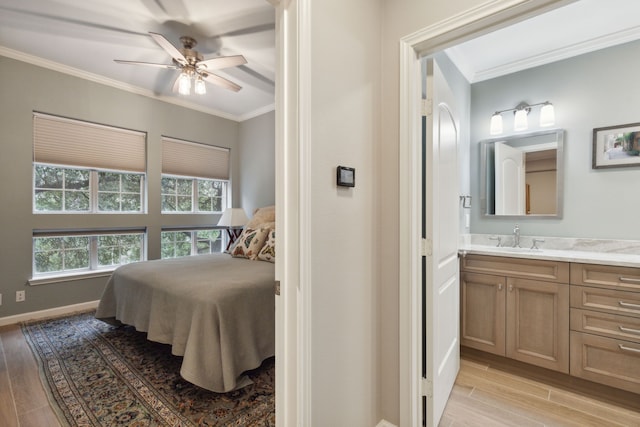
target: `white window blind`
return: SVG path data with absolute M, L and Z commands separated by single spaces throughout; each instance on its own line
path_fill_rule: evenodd
M 230 154 L 229 149 L 204 144 L 185 141 L 166 137 L 162 137 L 162 173 L 166 174 L 222 180 L 229 180 L 229 162 Z
M 146 133 L 54 116 L 38 113 L 34 113 L 33 121 L 34 125 L 34 162 L 91 168 L 117 170 L 133 172 L 146 172 Z

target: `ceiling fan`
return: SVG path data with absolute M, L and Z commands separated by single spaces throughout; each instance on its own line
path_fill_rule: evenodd
M 180 38 L 184 48 L 178 49 L 161 34 L 150 32 L 151 38 L 173 58 L 173 64 L 161 64 L 145 62 L 120 60 L 113 60 L 117 63 L 148 66 L 181 70 L 180 75 L 176 78 L 173 89 L 183 95 L 188 95 L 191 90 L 191 82 L 194 81 L 195 85 L 194 92 L 201 95 L 206 93 L 205 81 L 236 92 L 242 87 L 227 79 L 212 73 L 210 71 L 246 64 L 246 60 L 242 55 L 224 56 L 204 60 L 201 54 L 194 50 L 197 42 L 193 37 L 185 36 Z

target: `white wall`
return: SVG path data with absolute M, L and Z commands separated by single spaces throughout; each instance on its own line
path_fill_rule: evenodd
M 304 76 L 304 81 L 310 85 L 310 138 L 308 142 L 310 167 L 305 174 L 311 180 L 303 191 L 310 191 L 310 238 L 301 244 L 312 259 L 310 272 L 301 284 L 310 293 L 311 305 L 310 322 L 311 426 L 372 426 L 376 424 L 376 385 L 375 248 L 379 241 L 374 231 L 376 212 L 375 150 L 379 142 L 380 100 L 380 10 L 378 1 L 364 0 L 324 0 L 310 2 L 310 76 Z M 344 188 L 336 186 L 336 169 L 338 165 L 354 167 L 356 171 L 355 188 Z
M 275 110 L 240 123 L 239 128 L 238 144 L 240 169 L 239 174 L 239 186 L 241 197 L 240 207 L 245 209 L 247 216 L 251 217 L 256 208 L 275 204 Z
M 637 71 L 640 67 L 640 42 L 636 41 L 472 85 L 472 110 L 471 177 L 474 200 L 479 200 L 479 141 L 488 138 L 489 118 L 494 111 L 512 107 L 523 101 L 534 103 L 548 100 L 554 104 L 556 115 L 556 127 L 565 128 L 564 153 L 564 215 L 562 219 L 540 219 L 530 218 L 518 219 L 523 234 L 564 237 L 631 239 L 636 238 L 630 231 L 640 209 L 640 197 L 635 197 L 639 171 L 637 167 L 592 170 L 592 128 L 638 122 L 637 101 L 640 97 L 640 87 L 637 83 Z M 516 220 L 481 217 L 479 203 L 473 206 L 472 233 L 509 234 Z M 535 120 L 530 119 L 530 131 L 537 131 Z

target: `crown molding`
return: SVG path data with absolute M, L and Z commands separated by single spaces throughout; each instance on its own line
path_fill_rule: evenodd
M 524 70 L 577 56 L 594 51 L 637 40 L 640 38 L 640 26 L 639 26 L 598 37 L 581 42 L 569 45 L 540 54 L 531 56 L 496 67 L 471 73 L 467 63 L 461 62 L 462 66 L 461 71 L 464 75 L 463 67 L 468 74 L 465 74 L 471 83 L 474 83 L 502 76 Z M 460 58 L 459 52 L 448 52 L 452 60 L 458 61 Z
M 240 116 L 239 119 L 240 122 L 244 121 L 260 116 L 264 114 L 275 110 L 275 103 L 274 103 L 257 109 L 253 111 Z
M 176 98 L 156 95 L 152 91 L 128 84 L 112 79 L 52 61 L 18 51 L 2 46 L 0 46 L 0 55 L 23 62 L 65 74 L 111 87 L 157 100 L 185 108 L 197 111 L 237 122 L 241 122 L 249 118 L 259 115 L 261 110 L 269 111 L 269 108 L 273 109 L 273 104 L 241 116 L 231 114 L 215 109 L 208 108 Z

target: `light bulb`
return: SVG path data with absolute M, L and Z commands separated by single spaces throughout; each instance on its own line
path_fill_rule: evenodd
M 195 82 L 195 86 L 194 90 L 196 94 L 201 95 L 207 94 L 206 93 L 206 88 L 205 83 L 201 76 L 198 76 Z
M 528 121 L 527 116 L 528 112 L 525 108 L 521 108 L 523 109 L 520 109 L 515 112 L 514 123 L 514 129 L 515 131 L 519 131 L 526 130 L 528 127 Z
M 490 134 L 493 135 L 497 135 L 502 133 L 503 131 L 503 124 L 502 117 L 500 113 L 496 112 L 491 118 L 490 127 Z
M 540 121 L 539 125 L 542 127 L 552 126 L 555 122 L 555 117 L 554 106 L 550 103 L 546 103 L 541 107 L 540 114 Z
M 184 95 L 188 95 L 190 94 L 191 86 L 191 80 L 189 75 L 185 72 L 184 72 L 179 76 L 178 89 L 179 94 Z

